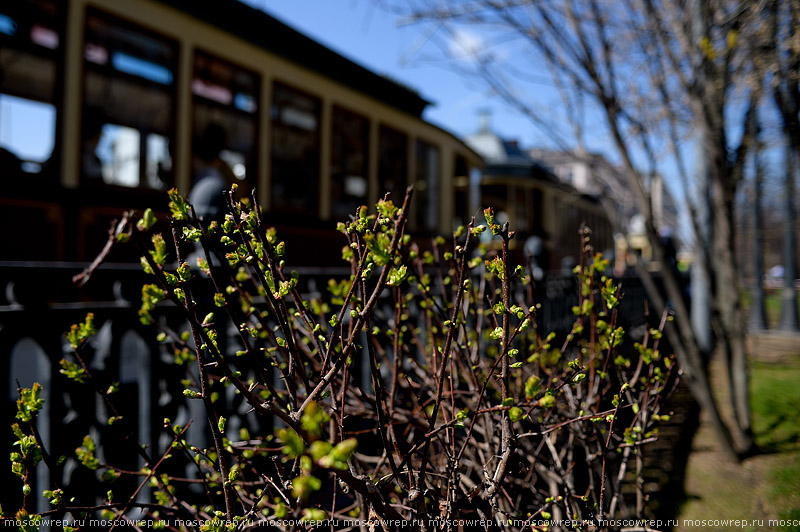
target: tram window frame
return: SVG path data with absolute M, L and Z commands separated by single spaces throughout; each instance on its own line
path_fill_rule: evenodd
M 220 156 L 230 167 L 235 178 L 241 181 L 250 189 L 257 185 L 259 173 L 259 148 L 261 139 L 260 118 L 263 108 L 263 103 L 260 99 L 262 83 L 262 76 L 257 72 L 228 59 L 210 52 L 202 48 L 198 47 L 193 49 L 192 59 L 191 97 L 192 107 L 191 111 L 192 129 L 192 152 L 193 156 L 192 173 L 192 184 L 196 183 L 198 176 L 195 168 L 198 149 L 197 144 L 206 126 L 217 121 L 211 120 L 202 129 L 198 125 L 197 107 L 201 105 L 225 114 L 229 113 L 239 117 L 237 124 L 243 119 L 251 122 L 253 133 L 248 153 L 230 150 L 231 131 L 226 127 L 222 127 L 226 131 L 228 148 L 222 150 Z M 250 112 L 236 105 L 237 94 L 236 90 L 231 90 L 231 101 L 227 104 L 208 96 L 198 93 L 195 89 L 195 82 L 202 79 L 198 72 L 200 58 L 204 58 L 211 63 L 220 63 L 235 72 L 239 72 L 250 77 L 253 84 L 251 94 L 255 108 Z M 238 177 L 232 155 L 240 155 L 244 156 L 245 174 L 243 178 Z M 230 83 L 223 88 L 231 89 Z M 215 80 L 206 79 L 207 83 Z
M 31 61 L 41 61 L 42 65 L 32 70 L 39 73 L 45 72 L 42 66 L 47 66 L 46 82 L 23 83 L 24 86 L 0 86 L 0 94 L 10 99 L 6 104 L 16 108 L 21 105 L 38 114 L 45 111 L 47 120 L 34 120 L 22 125 L 27 131 L 32 127 L 42 126 L 49 152 L 42 157 L 24 157 L 24 150 L 15 149 L 13 140 L 3 144 L 3 170 L 11 180 L 13 187 L 17 184 L 18 178 L 29 176 L 40 176 L 55 177 L 60 157 L 60 127 L 62 116 L 63 77 L 65 40 L 65 7 L 63 3 L 53 0 L 38 0 L 23 2 L 11 2 L 3 5 L 0 14 L 11 24 L 12 32 L 0 32 L 0 50 L 4 54 L 19 54 L 19 58 L 13 62 L 30 67 Z M 14 168 L 4 166 L 13 163 Z M 12 123 L 11 128 L 17 127 Z
M 290 84 L 276 79 L 273 83 L 272 90 L 272 99 L 270 103 L 270 141 L 271 211 L 282 213 L 318 217 L 320 204 L 322 199 L 318 190 L 321 182 L 322 140 L 322 115 L 323 103 L 321 97 L 296 87 Z M 311 163 L 306 166 L 311 183 L 303 183 L 302 187 L 311 192 L 303 199 L 302 204 L 294 205 L 290 203 L 291 197 L 279 197 L 276 193 L 276 182 L 279 175 L 278 165 L 285 165 L 298 162 L 298 159 L 291 160 L 287 157 L 282 157 L 277 154 L 278 146 L 276 139 L 280 133 L 278 127 L 292 127 L 292 124 L 282 123 L 278 116 L 279 112 L 277 99 L 282 90 L 288 94 L 294 94 L 306 99 L 313 104 L 312 112 L 316 120 L 313 133 L 309 138 L 313 139 L 310 148 L 314 153 L 309 157 L 300 157 Z M 289 182 L 299 180 L 304 176 L 291 172 L 282 180 Z M 295 130 L 302 129 L 294 125 Z
M 369 189 L 370 125 L 370 119 L 342 105 L 334 104 L 331 110 L 331 122 L 329 176 L 331 186 L 330 205 L 332 218 L 338 220 L 345 219 L 355 213 L 355 208 L 368 203 Z M 348 147 L 358 140 L 363 147 L 360 175 L 349 175 L 347 162 L 337 160 L 354 152 Z M 343 141 L 345 135 L 338 134 L 337 124 L 344 123 L 355 123 L 359 122 L 362 127 L 361 138 L 356 140 L 358 132 L 352 133 L 349 145 Z M 348 185 L 347 180 L 351 178 L 361 178 L 363 182 L 363 194 L 347 193 Z M 335 192 L 337 186 L 341 189 L 340 194 Z M 359 186 L 350 184 L 351 190 Z M 337 121 L 337 113 L 341 118 L 342 122 Z M 348 130 L 345 134 L 352 132 L 352 128 Z M 345 202 L 347 207 L 341 207 Z
M 93 6 L 87 6 L 83 23 L 82 62 L 81 141 L 79 146 L 80 178 L 82 185 L 124 188 L 130 190 L 158 190 L 170 188 L 175 185 L 176 138 L 179 101 L 179 70 L 181 47 L 178 40 L 142 24 L 107 12 Z M 102 124 L 136 129 L 139 133 L 138 172 L 138 183 L 131 185 L 108 182 L 104 178 L 94 179 L 87 176 L 85 160 L 96 152 L 86 153 L 85 148 L 87 131 L 97 127 L 88 116 L 102 110 Z M 167 61 L 159 63 L 124 52 L 134 64 L 139 61 L 148 62 L 161 67 L 171 75 L 168 82 L 160 82 L 154 78 L 136 74 L 114 65 L 114 50 L 104 49 L 107 54 L 104 62 L 93 61 L 87 54 L 91 40 L 91 22 L 96 19 L 101 25 L 157 42 L 168 50 Z M 164 128 L 139 128 L 143 124 L 123 119 L 108 112 L 108 104 L 89 101 L 90 76 L 103 78 L 103 82 L 118 80 L 143 90 L 151 91 L 155 88 L 169 102 L 171 109 L 167 109 Z M 153 164 L 148 149 L 149 139 L 154 135 L 165 138 L 168 151 L 168 169 L 164 176 L 155 176 L 159 183 L 150 183 L 148 168 Z

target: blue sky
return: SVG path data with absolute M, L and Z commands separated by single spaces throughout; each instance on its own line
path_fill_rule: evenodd
M 491 97 L 487 89 L 457 72 L 460 62 L 446 59 L 436 46 L 459 46 L 467 50 L 460 61 L 468 61 L 468 49 L 472 46 L 485 46 L 487 42 L 469 28 L 457 28 L 451 40 L 438 35 L 437 45 L 424 37 L 422 28 L 415 26 L 400 26 L 398 16 L 376 6 L 381 0 L 241 0 L 254 7 L 259 8 L 343 55 L 378 73 L 384 74 L 413 88 L 432 103 L 425 112 L 425 118 L 462 138 L 477 131 L 479 111 L 486 109 L 491 111 L 493 131 L 508 140 L 518 140 L 521 147 L 558 147 L 563 145 L 552 141 L 552 131 L 532 124 L 527 118 L 512 110 L 498 98 Z M 583 109 L 585 142 L 590 150 L 602 152 L 612 161 L 617 162 L 617 156 L 600 116 L 589 105 Z M 531 83 L 520 90 L 535 91 L 539 113 L 562 126 L 566 123 L 561 117 L 563 102 L 549 81 Z M 517 65 L 542 78 L 546 77 L 546 68 L 529 55 L 529 51 L 511 40 L 501 40 L 496 52 L 503 59 L 512 58 Z M 660 169 L 679 204 L 682 199 L 672 165 L 667 164 Z M 678 231 L 687 234 L 688 226 Z
M 375 6 L 375 0 L 243 0 L 247 4 L 265 11 L 348 58 L 378 73 L 384 74 L 418 91 L 423 97 L 432 102 L 423 115 L 427 120 L 448 130 L 461 137 L 474 133 L 478 127 L 478 111 L 488 108 L 492 114 L 493 129 L 502 137 L 519 140 L 523 146 L 537 145 L 540 139 L 534 128 L 526 119 L 507 109 L 499 102 L 487 96 L 487 92 L 476 84 L 465 79 L 454 71 L 452 63 L 442 59 L 436 59 L 422 46 L 425 42 L 419 27 L 398 26 L 398 17 Z

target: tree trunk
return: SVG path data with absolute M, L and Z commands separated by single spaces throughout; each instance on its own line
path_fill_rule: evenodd
M 795 159 L 796 154 L 791 143 L 787 139 L 786 160 L 786 177 L 785 182 L 783 247 L 784 267 L 784 285 L 782 292 L 781 318 L 779 327 L 780 331 L 794 332 L 800 331 L 798 323 L 797 298 L 794 283 L 797 276 L 797 269 L 795 257 L 796 248 L 795 241 L 795 211 L 794 207 Z
M 662 268 L 661 272 L 667 297 L 673 305 L 678 332 L 669 333 L 671 326 L 666 329 L 688 381 L 690 390 L 702 408 L 707 411 L 719 441 L 730 458 L 739 460 L 745 452 L 750 452 L 753 445 L 751 436 L 741 430 L 738 423 L 732 424 L 733 430 L 729 429 L 721 416 L 717 402 L 713 395 L 708 370 L 708 359 L 703 353 L 683 299 L 682 291 L 675 274 L 670 268 Z M 664 249 L 660 238 L 653 224 L 652 212 L 630 156 L 621 134 L 614 109 L 606 107 L 607 122 L 627 168 L 630 185 L 638 192 L 640 211 L 645 215 L 647 235 L 657 262 L 665 264 Z M 725 245 L 725 251 L 732 257 L 727 262 L 729 270 L 733 268 L 733 242 L 730 221 L 730 210 L 726 209 L 724 200 L 721 210 L 714 202 L 715 196 L 722 200 L 724 194 L 716 194 L 716 185 L 720 184 L 718 167 L 707 167 L 712 201 L 708 209 L 715 214 L 711 219 L 715 230 L 711 234 L 712 244 L 720 242 L 717 226 L 720 215 L 726 220 L 722 229 L 724 235 L 730 235 L 730 250 Z M 650 299 L 661 313 L 666 309 L 666 303 L 646 268 L 640 267 L 638 271 Z M 716 274 L 712 281 L 711 294 L 720 293 L 715 288 L 719 286 L 718 263 L 720 256 L 715 256 L 711 268 Z M 721 286 L 734 287 L 733 294 L 738 303 L 738 294 L 735 281 Z M 712 165 L 719 162 L 712 157 Z M 735 271 L 728 271 L 728 275 L 735 275 Z M 748 380 L 745 372 L 744 381 Z M 743 379 L 737 379 L 738 384 Z M 744 412 L 749 413 L 749 407 Z
M 763 284 L 764 268 L 763 245 L 762 196 L 763 180 L 763 173 L 760 158 L 761 146 L 757 145 L 754 162 L 755 172 L 753 197 L 753 224 L 752 251 L 754 284 L 751 296 L 751 305 L 749 321 L 749 331 L 756 331 L 767 330 Z
M 697 231 L 695 235 L 694 256 L 691 272 L 691 310 L 690 314 L 694 334 L 703 359 L 707 365 L 713 352 L 714 340 L 711 324 L 711 280 L 709 274 L 712 265 L 707 263 L 707 254 L 702 251 L 710 248 L 711 234 L 713 230 L 713 219 L 710 212 L 709 197 L 709 179 L 707 162 L 705 158 L 705 145 L 703 133 L 698 130 L 695 180 L 700 201 L 696 202 Z
M 728 427 L 722 417 L 716 400 L 713 394 L 706 362 L 698 345 L 688 313 L 680 296 L 680 288 L 672 272 L 664 272 L 664 282 L 666 294 L 676 305 L 674 320 L 664 329 L 675 352 L 691 393 L 700 406 L 709 416 L 712 427 L 724 453 L 733 461 L 740 458 L 737 446 Z M 649 271 L 640 265 L 638 272 L 650 299 L 657 309 L 664 309 L 666 305 Z M 654 247 L 654 251 L 657 256 L 664 255 L 659 245 Z
M 752 432 L 751 414 L 749 402 L 749 378 L 747 354 L 744 331 L 744 322 L 740 301 L 735 254 L 735 241 L 733 220 L 734 188 L 726 186 L 720 176 L 715 174 L 712 180 L 712 193 L 711 197 L 714 216 L 715 230 L 712 236 L 712 247 L 715 264 L 714 268 L 716 293 L 715 302 L 715 317 L 722 341 L 722 351 L 727 364 L 730 396 L 735 422 L 731 428 L 737 452 L 742 456 L 752 453 L 755 447 Z

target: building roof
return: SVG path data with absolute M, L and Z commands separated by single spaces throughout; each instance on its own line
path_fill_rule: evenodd
M 216 0 L 212 2 L 192 0 L 157 0 L 245 40 L 272 53 L 311 70 L 416 117 L 421 117 L 423 111 L 430 102 L 421 97 L 416 91 L 376 73 L 339 54 L 266 13 L 236 0 Z
M 582 192 L 609 200 L 617 210 L 618 222 L 627 227 L 638 212 L 637 202 L 626 177 L 626 170 L 613 164 L 600 153 L 582 152 L 578 150 L 573 151 L 553 150 L 535 148 L 527 151 L 531 157 L 541 162 L 563 180 L 565 173 L 558 170 L 583 166 L 586 172 L 587 181 L 580 188 Z M 659 175 L 654 175 L 650 184 L 655 221 L 659 229 L 676 228 L 678 223 L 678 208 L 675 200 Z
M 484 176 L 496 176 L 532 178 L 556 182 L 555 176 L 537 161 L 532 158 L 518 146 L 516 142 L 503 139 L 490 130 L 488 115 L 482 115 L 479 131 L 475 134 L 469 136 L 464 139 L 465 143 L 483 158 L 486 163 L 484 170 Z

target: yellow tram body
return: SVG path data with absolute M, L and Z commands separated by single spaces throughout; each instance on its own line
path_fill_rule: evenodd
M 3 225 L 28 228 L 1 236 L 2 260 L 90 260 L 105 237 L 109 222 L 124 209 L 164 205 L 165 190 L 174 186 L 186 195 L 195 180 L 198 147 L 204 128 L 213 122 L 227 130 L 227 160 L 246 186 L 254 187 L 270 222 L 289 233 L 286 240 L 310 241 L 328 248 L 333 225 L 361 204 L 372 204 L 388 190 L 396 198 L 409 183 L 416 187 L 410 222 L 413 230 L 429 234 L 451 231 L 455 219 L 463 219 L 467 193 L 469 171 L 483 164 L 479 156 L 456 137 L 421 118 L 427 102 L 414 91 L 354 63 L 260 11 L 236 1 L 195 2 L 191 0 L 21 0 L 0 6 L 0 104 L 9 111 L 0 170 L 6 177 L 0 204 Z M 18 111 L 30 107 L 30 116 L 44 117 L 39 124 L 29 124 L 40 143 L 29 157 L 20 146 L 25 117 Z M 318 247 L 305 260 L 311 262 L 321 254 Z

